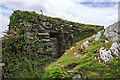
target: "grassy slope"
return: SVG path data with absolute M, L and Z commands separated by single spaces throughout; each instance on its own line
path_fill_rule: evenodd
M 96 59 L 94 58 L 99 56 L 99 50 L 103 45 L 106 49 L 110 48 L 110 47 L 113 42 L 105 43 L 104 40 L 106 39 L 102 34 L 102 37 L 98 40 L 95 41 L 93 38 L 88 38 L 79 42 L 80 43 L 76 44 L 77 45 L 73 47 L 75 48 L 69 49 L 68 51 L 64 52 L 68 54 L 64 54 L 54 63 L 45 68 L 46 72 L 44 76 L 45 77 L 47 77 L 49 74 L 49 78 L 70 78 L 76 75 L 77 74 L 81 74 L 83 79 L 85 77 L 90 78 L 116 78 L 120 75 L 120 71 L 117 69 L 120 69 L 120 59 L 116 58 L 115 58 L 111 61 L 108 62 L 104 64 L 102 60 L 103 59 Z M 88 48 L 86 49 L 88 50 L 84 50 L 81 48 L 81 44 L 88 39 L 92 40 L 91 41 Z M 83 56 L 84 56 L 83 58 L 77 57 L 74 56 L 74 52 L 76 52 L 76 51 Z M 98 61 L 101 60 L 101 62 Z

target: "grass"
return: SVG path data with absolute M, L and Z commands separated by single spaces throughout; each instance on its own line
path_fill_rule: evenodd
M 45 68 L 48 69 L 48 68 L 51 70 L 48 70 L 48 74 L 49 76 L 49 72 L 54 71 L 54 67 L 56 66 L 61 68 L 62 71 L 67 73 L 67 74 L 63 76 L 70 78 L 71 78 L 77 74 L 81 74 L 82 78 L 86 77 L 89 78 L 115 78 L 119 76 L 120 76 L 120 71 L 118 70 L 120 65 L 120 59 L 116 58 L 115 59 L 104 64 L 102 61 L 102 59 L 95 59 L 95 56 L 99 56 L 99 49 L 102 47 L 106 48 L 106 50 L 108 50 L 112 44 L 114 42 L 104 43 L 105 38 L 103 35 L 100 39 L 95 41 L 95 40 L 90 37 L 81 41 L 77 44 L 73 48 L 68 50 L 68 51 L 65 52 L 68 54 L 63 54 L 56 62 L 52 64 Z M 81 44 L 85 41 L 89 39 L 93 41 L 90 42 L 89 48 L 88 46 L 87 51 L 83 56 L 84 56 L 83 58 L 77 57 L 74 56 L 74 52 L 75 52 L 79 49 L 80 51 L 81 47 Z M 81 53 L 82 52 L 78 53 L 81 54 Z M 101 60 L 101 62 L 98 61 Z

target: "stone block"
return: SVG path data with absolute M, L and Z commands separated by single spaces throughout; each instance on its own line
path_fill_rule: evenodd
M 46 25 L 49 25 L 50 22 L 47 22 Z
M 49 36 L 49 33 L 38 33 L 39 36 Z
M 52 24 L 49 24 L 49 27 L 52 28 Z
M 43 39 L 40 41 L 45 42 L 50 42 L 50 39 Z

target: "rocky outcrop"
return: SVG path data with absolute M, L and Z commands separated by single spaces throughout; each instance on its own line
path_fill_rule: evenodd
M 108 51 L 105 49 L 104 48 L 103 46 L 102 49 L 101 47 L 99 53 L 100 51 L 100 59 L 101 57 L 103 61 L 104 60 L 105 64 L 107 61 L 113 60 L 114 56 L 113 58 L 111 51 L 109 49 Z
M 99 53 L 100 51 L 100 57 L 106 62 L 112 60 L 113 60 L 114 56 L 117 58 L 117 57 L 120 58 L 120 42 L 119 44 L 120 38 L 120 32 L 119 34 L 120 27 L 119 29 L 120 25 L 119 26 L 120 22 L 117 22 L 111 25 L 105 29 L 104 36 L 109 40 L 105 40 L 105 44 L 106 43 L 113 41 L 113 42 L 110 48 L 109 49 L 109 50 L 104 49 L 104 47 L 101 47 Z M 117 41 L 119 42 L 116 42 Z
M 114 59 L 114 56 L 116 58 L 120 58 L 120 50 L 119 35 L 120 35 L 118 31 L 119 31 L 119 24 L 120 22 L 118 22 L 114 24 L 109 26 L 110 27 L 106 27 L 108 28 L 104 30 L 106 31 L 103 30 L 99 32 L 95 35 L 90 38 L 84 42 L 82 43 L 81 47 L 86 50 L 88 50 L 86 49 L 90 46 L 89 45 L 92 37 L 95 41 L 98 40 L 103 36 L 105 36 L 107 40 L 103 40 L 103 43 L 106 43 L 113 42 L 109 49 L 106 50 L 104 46 L 101 47 L 99 51 L 100 55 L 99 56 L 106 64 L 106 62 Z M 102 35 L 103 32 L 104 35 Z M 107 46 L 106 44 L 105 46 Z M 96 60 L 96 57 L 95 58 Z

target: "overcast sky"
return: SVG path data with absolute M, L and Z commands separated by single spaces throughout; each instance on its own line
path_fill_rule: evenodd
M 106 27 L 109 25 L 114 23 L 118 21 L 118 1 L 120 0 L 98 0 L 100 2 L 97 2 L 97 0 L 2 0 L 0 2 L 0 37 L 2 36 L 2 32 L 8 29 L 9 20 L 9 16 L 11 15 L 14 10 L 22 10 L 35 11 L 39 14 L 41 9 L 43 12 L 43 14 L 54 17 L 59 17 L 63 19 L 72 21 L 77 22 L 89 24 L 98 25 L 102 25 Z

